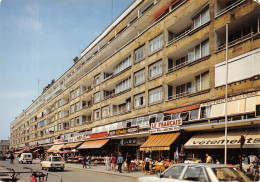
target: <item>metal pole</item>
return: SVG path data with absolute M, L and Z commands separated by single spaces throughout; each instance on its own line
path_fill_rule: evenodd
M 225 166 L 227 163 L 227 115 L 228 107 L 227 94 L 228 78 L 228 24 L 226 24 L 226 77 L 225 92 L 225 147 L 224 162 Z

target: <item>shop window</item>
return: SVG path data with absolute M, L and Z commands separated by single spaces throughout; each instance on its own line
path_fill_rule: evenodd
M 179 117 L 183 120 L 181 121 L 188 121 L 189 119 L 189 112 L 184 112 L 180 113 Z
M 190 120 L 194 120 L 199 119 L 199 109 L 194 109 L 196 110 L 191 110 L 190 113 Z
M 205 106 L 207 107 L 202 107 L 201 110 L 201 118 L 209 118 L 210 116 L 211 107 L 209 106 Z
M 135 126 L 137 125 L 137 119 L 135 118 L 131 120 L 131 122 L 132 124 L 130 125 Z
M 156 114 L 154 115 L 150 115 L 149 118 L 149 123 L 151 124 L 156 122 L 157 115 Z
M 172 119 L 171 115 L 169 114 L 165 114 L 163 117 L 163 121 L 167 121 Z

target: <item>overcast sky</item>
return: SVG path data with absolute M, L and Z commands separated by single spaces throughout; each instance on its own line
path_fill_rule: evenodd
M 21 114 L 22 110 L 27 108 L 38 96 L 46 85 L 53 79 L 57 79 L 69 68 L 73 65 L 73 58 L 80 55 L 81 51 L 93 41 L 112 21 L 112 1 L 113 3 L 113 15 L 114 19 L 124 11 L 134 0 L 0 0 L 0 139 L 8 139 L 10 131 L 10 124 L 15 118 Z

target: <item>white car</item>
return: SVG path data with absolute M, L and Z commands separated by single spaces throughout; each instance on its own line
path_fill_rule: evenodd
M 32 158 L 32 153 L 21 153 L 20 157 L 18 158 L 18 162 L 21 163 L 32 163 L 33 157 Z
M 57 156 L 48 156 L 46 160 L 41 162 L 41 167 L 42 169 L 46 169 L 47 171 L 55 169 L 61 169 L 59 170 L 63 171 L 65 167 L 65 163 L 61 157 Z
M 159 174 L 156 176 L 150 176 L 142 177 L 138 178 L 138 182 L 182 182 L 180 181 L 187 182 L 193 181 L 206 182 L 218 182 L 222 181 L 237 182 L 250 182 L 251 180 L 244 174 L 236 168 L 233 166 L 229 166 L 217 164 L 176 164 L 171 166 L 162 173 L 161 175 Z

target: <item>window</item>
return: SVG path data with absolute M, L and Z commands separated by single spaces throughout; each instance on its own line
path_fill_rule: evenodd
M 74 127 L 74 119 L 71 119 L 70 122 L 70 126 L 71 128 Z
M 188 62 L 192 62 L 193 61 L 209 55 L 209 41 L 208 39 L 204 41 L 198 45 L 188 53 Z
M 210 20 L 209 8 L 207 8 L 194 18 L 194 29 L 195 29 L 202 25 L 206 23 Z
M 178 179 L 180 176 L 184 168 L 184 166 L 175 166 L 173 167 L 172 167 L 163 174 L 163 178 L 171 178 Z
M 150 66 L 149 67 L 149 79 L 150 79 L 162 74 L 162 61 L 159 61 L 155 63 Z
M 102 118 L 105 118 L 109 116 L 109 106 L 106 106 L 102 108 Z
M 191 93 L 191 82 L 189 82 L 184 84 L 183 84 L 176 87 L 176 97 L 177 97 Z
M 209 83 L 210 85 L 209 75 L 209 71 L 202 73 L 201 75 L 197 75 L 195 78 L 195 92 L 196 92 L 207 89 L 210 87 Z
M 100 74 L 99 74 L 95 76 L 94 79 L 94 85 L 96 86 L 100 84 Z
M 115 67 L 113 73 L 114 75 L 119 73 L 125 69 L 131 66 L 131 56 L 128 57 L 121 62 L 116 66 Z
M 134 107 L 136 108 L 140 107 L 145 106 L 145 93 L 144 93 L 134 96 Z
M 163 37 L 161 33 L 160 35 L 149 41 L 149 54 L 151 54 L 161 49 L 163 45 Z
M 76 112 L 80 110 L 80 102 L 78 102 L 75 104 L 75 108 Z
M 80 88 L 77 88 L 75 91 L 75 97 L 78 97 L 80 94 Z
M 61 98 L 58 102 L 58 107 L 61 107 Z
M 144 45 L 139 48 L 135 50 L 135 62 L 138 62 L 144 59 L 145 59 L 145 45 Z
M 80 119 L 81 118 L 77 117 L 75 119 L 76 124 L 75 122 L 76 126 L 78 126 L 80 125 Z
M 100 102 L 100 92 L 98 92 L 94 94 L 94 103 L 96 103 Z
M 194 109 L 196 110 L 191 110 L 190 113 L 190 120 L 194 120 L 199 119 L 199 109 Z
M 58 117 L 60 120 L 62 116 L 61 111 L 58 113 Z
M 149 91 L 149 104 L 156 102 L 162 101 L 162 87 L 160 87 Z
M 70 112 L 72 115 L 75 111 L 75 109 L 74 111 L 75 107 L 76 106 L 72 105 L 70 107 Z
M 115 94 L 119 93 L 128 89 L 131 88 L 131 77 L 130 77 L 125 80 L 117 84 L 115 90 Z
M 209 118 L 210 117 L 211 107 L 209 106 L 205 106 L 207 107 L 202 107 L 201 110 L 201 118 Z
M 94 120 L 99 120 L 100 118 L 100 110 L 98 109 L 94 111 Z
M 145 82 L 145 69 L 143 69 L 139 71 L 134 74 L 134 84 L 137 85 Z
M 184 176 L 184 180 L 195 181 L 207 181 L 206 178 L 205 172 L 204 171 L 202 167 L 188 167 L 186 171 Z
M 55 120 L 58 120 L 58 113 L 55 113 Z
M 74 92 L 73 90 L 70 94 L 70 97 L 72 101 L 75 97 Z

